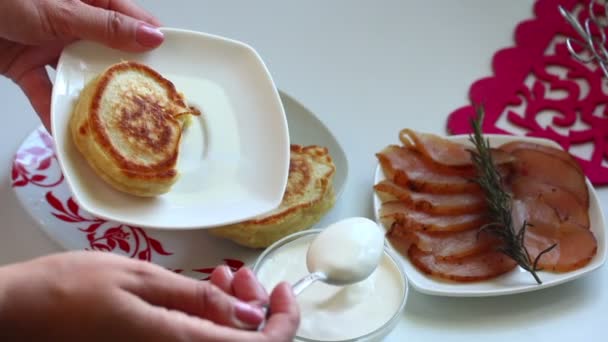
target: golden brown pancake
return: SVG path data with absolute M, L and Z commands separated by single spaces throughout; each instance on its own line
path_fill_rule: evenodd
M 154 196 L 168 192 L 177 179 L 178 174 L 176 166 L 182 132 L 185 122 L 193 112 L 187 105 L 183 96 L 178 92 L 173 84 L 148 66 L 133 62 L 123 62 L 111 66 L 88 84 L 82 92 L 74 109 L 70 123 L 73 142 L 95 172 L 109 184 L 120 191 L 139 196 Z
M 208 230 L 212 235 L 224 237 L 244 246 L 256 248 L 266 247 L 289 234 L 306 229 L 318 222 L 324 214 L 332 208 L 335 202 L 335 197 L 333 189 L 333 176 L 335 172 L 335 166 L 326 148 L 317 146 L 309 146 L 291 145 L 290 164 L 287 186 L 280 206 L 271 212 L 240 223 L 214 228 Z

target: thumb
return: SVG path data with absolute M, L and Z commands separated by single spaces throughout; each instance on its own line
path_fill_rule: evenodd
M 216 286 L 209 282 L 199 281 L 182 276 L 151 264 L 145 267 L 145 272 L 141 271 L 141 266 L 134 281 L 128 285 L 125 289 L 151 304 L 173 310 L 177 310 L 187 314 L 209 320 L 218 324 L 243 329 L 251 329 L 256 328 L 264 321 L 264 313 L 261 308 L 239 300 L 229 295 Z
M 157 28 L 147 23 L 113 10 L 92 6 L 79 1 L 73 2 L 66 2 L 71 8 L 65 8 L 54 11 L 49 17 L 55 23 L 56 33 L 60 38 L 77 38 L 96 41 L 110 47 L 132 52 L 138 52 L 148 50 L 161 44 L 164 38 L 162 32 Z

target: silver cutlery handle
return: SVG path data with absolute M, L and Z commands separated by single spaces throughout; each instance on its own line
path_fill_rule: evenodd
M 298 281 L 292 286 L 293 290 L 295 296 L 297 296 L 306 288 L 310 285 L 318 280 L 322 280 L 326 279 L 326 277 L 323 273 L 319 272 L 315 272 L 309 274 Z

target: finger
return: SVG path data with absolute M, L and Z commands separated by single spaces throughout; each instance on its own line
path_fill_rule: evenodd
M 261 305 L 266 305 L 268 302 L 268 295 L 266 291 L 256 278 L 252 271 L 244 266 L 238 270 L 234 275 L 234 279 L 232 283 L 234 294 L 240 300 Z
M 101 6 L 97 5 L 96 7 L 102 7 L 119 12 L 132 17 L 146 22 L 154 26 L 159 26 L 161 25 L 160 21 L 148 12 L 136 4 L 135 2 L 127 0 L 114 0 L 108 2 L 107 6 Z
M 270 296 L 270 309 L 271 315 L 264 327 L 263 333 L 268 336 L 270 341 L 290 341 L 294 336 L 299 325 L 300 319 L 298 305 L 290 285 L 286 283 L 281 283 L 275 287 Z
M 128 326 L 130 331 L 135 331 L 135 336 L 138 340 L 149 341 L 198 341 L 217 342 L 234 341 L 271 342 L 284 340 L 287 341 L 287 339 L 272 340 L 262 333 L 250 331 L 240 330 L 216 324 L 210 321 L 191 316 L 179 311 L 169 310 L 155 306 L 153 306 L 137 297 L 133 296 L 127 300 L 120 299 L 128 309 L 124 311 L 124 316 L 119 321 L 123 322 Z
M 125 286 L 126 290 L 139 296 L 149 303 L 169 309 L 179 310 L 189 314 L 210 320 L 216 323 L 243 329 L 257 328 L 264 319 L 264 314 L 261 308 L 243 302 L 227 294 L 211 283 L 198 281 L 178 275 L 163 268 L 149 263 L 138 263 L 133 271 L 131 281 Z
M 216 267 L 213 271 L 210 276 L 210 282 L 219 288 L 223 291 L 228 294 L 233 295 L 232 283 L 234 277 L 229 267 L 224 265 Z
M 48 8 L 48 16 L 57 38 L 68 38 L 75 37 L 99 42 L 113 48 L 134 52 L 140 52 L 156 47 L 161 44 L 164 38 L 163 34 L 154 26 L 114 10 L 96 7 L 80 2 L 65 2 L 61 1 Z
M 65 45 L 61 42 L 47 44 L 42 46 L 26 47 L 18 51 L 13 60 L 6 71 L 6 76 L 12 79 L 16 82 L 27 72 L 35 68 L 56 63 Z
M 48 132 L 51 132 L 50 117 L 51 96 L 52 90 L 52 86 L 47 73 L 44 67 L 39 67 L 23 73 L 19 79 L 15 80 L 29 100 L 34 109 Z
M 17 83 L 28 98 L 32 106 L 38 115 L 41 121 L 49 133 L 51 133 L 50 122 L 50 115 L 52 84 L 45 69 L 45 65 L 51 63 L 57 59 L 63 48 L 63 44 L 59 43 L 36 47 L 31 47 L 20 50 L 6 71 L 6 76 L 10 78 Z

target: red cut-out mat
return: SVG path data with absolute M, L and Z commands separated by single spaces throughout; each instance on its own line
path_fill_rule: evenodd
M 575 157 L 593 184 L 598 185 L 608 185 L 608 81 L 596 63 L 583 64 L 574 59 L 568 51 L 565 43 L 566 37 L 580 38 L 558 11 L 558 4 L 573 12 L 582 24 L 588 16 L 588 1 L 564 0 L 538 0 L 534 6 L 535 19 L 520 22 L 515 31 L 515 46 L 497 51 L 492 62 L 494 76 L 475 81 L 469 89 L 470 103 L 483 105 L 486 115 L 482 130 L 487 133 L 522 135 L 548 138 L 555 141 Z M 470 120 L 475 114 L 474 106 L 470 105 L 458 109 L 449 115 L 447 129 L 450 134 L 471 133 Z

